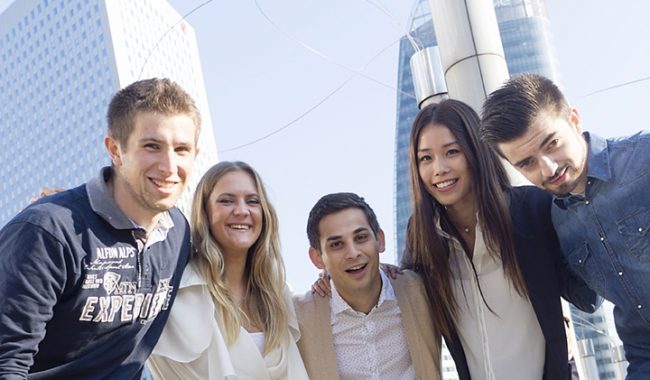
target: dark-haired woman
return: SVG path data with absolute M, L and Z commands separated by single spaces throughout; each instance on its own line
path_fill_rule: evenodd
M 566 339 L 560 299 L 561 295 L 584 311 L 592 312 L 602 301 L 569 271 L 562 258 L 550 217 L 550 196 L 534 187 L 511 187 L 503 166 L 494 151 L 477 138 L 479 118 L 472 108 L 460 101 L 446 100 L 439 104 L 427 106 L 417 114 L 410 136 L 410 168 L 413 209 L 407 232 L 407 247 L 402 259 L 402 266 L 417 271 L 423 278 L 435 323 L 441 330 L 455 361 L 461 379 L 482 379 L 555 380 L 570 379 Z

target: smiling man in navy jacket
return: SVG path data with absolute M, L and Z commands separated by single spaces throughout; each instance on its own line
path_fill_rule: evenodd
M 180 211 L 173 207 L 186 186 L 198 151 L 197 142 L 200 130 L 200 116 L 193 100 L 180 86 L 166 79 L 150 79 L 133 83 L 114 95 L 108 110 L 108 135 L 104 141 L 113 166 L 102 169 L 98 177 L 79 187 L 44 198 L 26 208 L 0 231 L 0 379 L 47 378 L 83 379 L 92 378 L 137 378 L 161 332 L 189 253 L 189 226 Z

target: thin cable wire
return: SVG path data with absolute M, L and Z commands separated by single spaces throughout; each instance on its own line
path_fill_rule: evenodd
M 372 5 L 380 10 L 390 18 L 394 22 L 395 22 L 400 29 L 405 31 L 405 35 L 411 44 L 414 50 L 417 52 L 421 50 L 421 48 L 410 33 L 410 30 L 401 23 L 398 18 L 377 0 L 373 1 L 374 0 L 364 0 L 368 3 Z
M 213 1 L 214 0 L 207 0 L 197 6 L 184 15 L 165 32 L 157 41 L 147 56 L 142 66 L 138 76 L 136 80 L 140 80 L 147 63 L 150 58 L 157 48 L 160 43 L 172 30 L 189 16 L 202 7 Z
M 597 90 L 581 96 L 576 99 L 576 100 L 580 100 L 597 94 L 615 89 L 633 84 L 634 84 L 645 81 L 650 80 L 650 77 L 644 77 L 638 79 L 618 84 Z
M 355 72 L 332 91 L 322 99 L 297 117 L 284 125 L 263 136 L 249 142 L 230 148 L 222 150 L 219 150 L 220 154 L 233 151 L 255 144 L 268 138 L 286 129 L 306 116 L 324 103 L 348 84 L 353 79 L 357 76 L 357 73 Z M 397 43 L 400 40 L 396 40 L 382 49 L 376 54 L 361 68 L 364 69 L 378 57 L 388 49 Z
M 259 4 L 258 0 L 254 0 L 256 7 L 263 17 L 277 30 L 288 38 L 314 54 L 333 64 L 357 75 L 389 89 L 403 94 L 407 96 L 415 98 L 415 96 L 397 89 L 389 84 L 384 83 L 361 72 L 355 69 L 334 60 L 323 53 L 300 40 L 284 30 L 273 21 L 264 11 Z

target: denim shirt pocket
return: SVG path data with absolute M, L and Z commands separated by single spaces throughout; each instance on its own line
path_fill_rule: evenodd
M 574 247 L 566 257 L 569 264 L 573 271 L 586 282 L 588 286 L 597 292 L 599 292 L 598 287 L 603 284 L 603 277 L 592 256 L 588 243 L 583 241 L 579 243 L 576 247 Z
M 650 263 L 650 234 L 647 232 L 650 231 L 650 207 L 645 207 L 617 221 L 618 228 L 619 232 L 622 236 L 628 251 L 638 259 L 641 263 Z

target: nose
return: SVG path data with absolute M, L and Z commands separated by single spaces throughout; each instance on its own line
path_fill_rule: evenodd
M 358 248 L 354 243 L 350 244 L 347 244 L 348 248 L 346 251 L 346 256 L 345 254 L 346 259 L 351 260 L 355 259 L 361 255 L 361 251 Z
M 233 210 L 234 215 L 241 216 L 247 215 L 250 211 L 248 207 L 248 206 L 244 200 L 240 200 L 242 201 L 237 201 Z
M 434 175 L 439 176 L 441 176 L 449 172 L 449 168 L 447 164 L 445 159 L 434 159 L 433 162 L 433 171 Z
M 158 165 L 160 171 L 168 175 L 175 174 L 177 170 L 177 157 L 176 153 L 172 148 L 167 150 L 163 150 L 161 153 Z
M 549 157 L 547 156 L 542 156 L 540 159 L 540 169 L 543 176 L 547 178 L 552 177 L 554 176 L 558 167 L 557 163 Z

